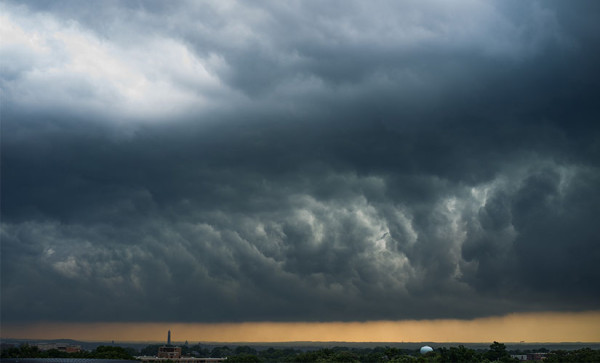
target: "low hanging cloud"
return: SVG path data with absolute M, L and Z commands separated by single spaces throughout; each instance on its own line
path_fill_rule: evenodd
M 336 321 L 479 317 L 516 312 L 598 310 L 600 236 L 594 222 L 600 206 L 599 131 L 595 92 L 598 86 L 597 5 L 587 1 L 567 6 L 558 2 L 460 2 L 454 6 L 435 1 L 406 4 L 378 2 L 366 9 L 360 2 L 304 3 L 117 3 L 89 4 L 68 2 L 2 3 L 0 84 L 2 95 L 2 320 L 7 321 Z

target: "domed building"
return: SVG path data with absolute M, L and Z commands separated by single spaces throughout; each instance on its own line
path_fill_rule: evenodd
M 420 352 L 421 354 L 425 354 L 433 351 L 433 348 L 429 346 L 425 345 L 427 346 L 424 346 L 420 348 Z

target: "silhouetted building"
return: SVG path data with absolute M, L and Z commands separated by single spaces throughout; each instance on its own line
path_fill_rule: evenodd
M 228 358 L 208 358 L 186 357 L 181 356 L 182 352 L 182 348 L 175 346 L 171 344 L 171 332 L 169 329 L 167 337 L 167 345 L 159 347 L 157 357 L 139 356 L 135 358 L 139 360 L 144 363 L 157 363 L 169 361 L 173 361 L 179 363 L 215 363 L 224 361 Z
M 540 360 L 544 360 L 546 357 L 547 353 L 529 353 L 531 354 L 527 354 L 528 358 L 528 360 L 536 361 Z
M 169 346 L 161 346 L 163 347 L 159 347 L 158 354 L 158 358 L 162 358 L 177 359 L 181 357 L 182 348 L 181 347 Z
M 511 357 L 520 361 L 540 361 L 545 359 L 547 354 L 548 353 L 529 353 L 527 354 L 511 355 Z
M 167 339 L 167 345 L 159 347 L 157 357 L 160 358 L 177 359 L 181 357 L 182 348 L 180 347 L 172 346 L 171 343 L 171 332 L 172 331 L 168 330 Z
M 79 352 L 81 351 L 81 347 L 82 346 L 78 345 L 59 343 L 40 343 L 36 345 L 37 347 L 40 351 L 57 350 L 62 352 L 71 353 Z

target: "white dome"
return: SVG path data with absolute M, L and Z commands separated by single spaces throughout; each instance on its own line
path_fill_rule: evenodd
M 421 354 L 425 354 L 433 351 L 433 348 L 429 346 L 424 346 L 420 348 L 420 352 Z

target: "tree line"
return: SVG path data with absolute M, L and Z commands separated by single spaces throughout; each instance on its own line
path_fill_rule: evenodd
M 90 351 L 84 351 L 69 353 L 55 349 L 41 351 L 37 346 L 26 344 L 22 344 L 21 346 L 2 349 L 0 353 L 0 358 L 66 358 L 97 359 L 135 360 L 136 350 L 131 348 L 125 348 L 117 346 L 99 346 L 95 349 Z
M 325 348 L 309 351 L 291 348 L 272 348 L 258 350 L 249 346 L 238 346 L 234 348 L 227 346 L 218 346 L 210 349 L 199 344 L 190 346 L 186 344 L 181 347 L 183 356 L 223 358 L 227 357 L 227 363 L 246 362 L 261 362 L 265 363 L 288 362 L 361 362 L 385 363 L 458 362 L 519 362 L 510 354 L 522 354 L 533 353 L 529 351 L 508 351 L 503 343 L 493 342 L 488 349 L 473 349 L 460 345 L 456 347 L 440 347 L 431 352 L 424 354 L 420 354 L 418 349 L 403 349 L 392 347 L 358 348 L 340 347 Z M 144 355 L 149 356 L 155 356 L 162 345 L 149 345 L 139 351 L 132 348 L 125 348 L 113 346 L 100 346 L 93 350 L 88 352 L 67 353 L 56 350 L 40 351 L 37 347 L 25 344 L 18 347 L 3 349 L 0 358 L 76 358 L 121 359 L 134 360 L 136 356 Z M 546 353 L 544 362 L 600 362 L 600 350 L 585 348 L 574 350 L 560 350 L 550 351 L 543 348 L 535 351 Z

